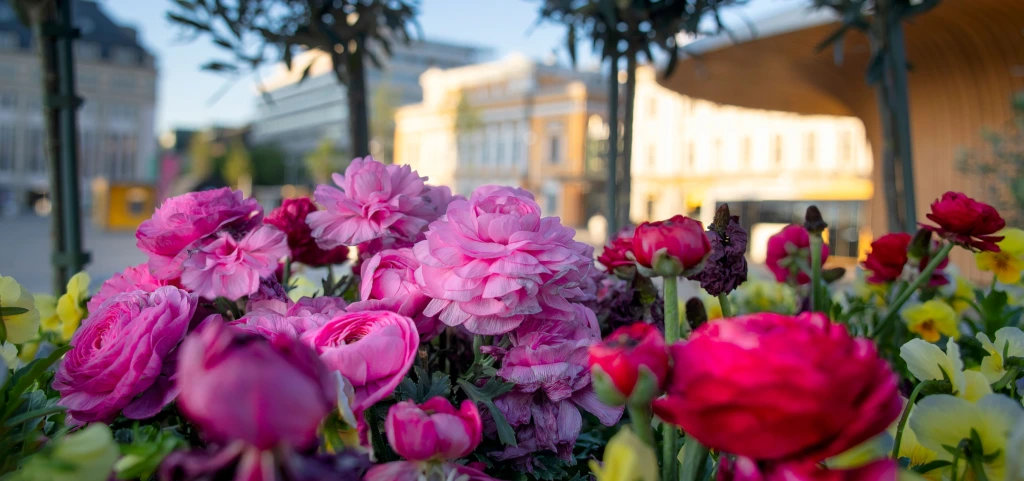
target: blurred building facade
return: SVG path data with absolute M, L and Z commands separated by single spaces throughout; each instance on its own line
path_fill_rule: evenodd
M 410 165 L 433 183 L 451 186 L 455 192 L 467 195 L 482 184 L 497 184 L 520 186 L 533 192 L 546 215 L 560 216 L 565 225 L 582 226 L 600 210 L 605 167 L 603 153 L 608 133 L 606 83 L 599 74 L 542 64 L 517 54 L 497 61 L 446 70 L 432 69 L 421 75 L 424 102 L 399 108 L 396 114 L 395 145 L 395 162 Z
M 139 42 L 134 28 L 115 24 L 94 1 L 79 0 L 74 3 L 74 21 L 82 36 L 74 44 L 77 92 L 85 100 L 78 117 L 79 172 L 82 185 L 83 204 L 89 205 L 93 183 L 151 181 L 156 144 L 154 134 L 154 112 L 156 93 L 156 71 L 154 58 Z M 48 161 L 44 147 L 45 133 L 43 122 L 40 65 L 31 31 L 19 22 L 9 0 L 0 0 L 0 214 L 13 214 L 46 203 L 42 200 L 49 190 Z
M 252 124 L 252 143 L 257 144 L 274 144 L 287 155 L 287 183 L 302 182 L 302 158 L 326 140 L 331 141 L 339 151 L 350 152 L 346 88 L 339 83 L 331 67 L 330 56 L 323 52 L 315 50 L 305 52 L 293 59 L 293 67 L 290 71 L 283 65 L 267 80 L 257 100 L 256 117 Z M 380 141 L 384 136 L 389 142 L 393 136 L 392 132 L 380 133 L 388 128 L 394 109 L 402 105 L 419 102 L 422 97 L 419 81 L 419 75 L 430 68 L 451 68 L 472 63 L 482 51 L 477 47 L 430 41 L 416 41 L 407 45 L 399 43 L 393 45 L 391 58 L 382 59 L 382 68 L 367 68 L 368 106 L 374 142 L 371 146 L 371 154 L 381 155 Z M 303 73 L 308 67 L 310 71 L 303 81 Z
M 643 67 L 638 71 L 633 129 L 631 203 L 630 217 L 634 222 L 664 219 L 682 212 L 710 223 L 718 206 L 726 202 L 751 234 L 751 246 L 763 245 L 763 237 L 774 233 L 779 225 L 802 222 L 805 208 L 812 203 L 820 207 L 830 223 L 829 237 L 833 255 L 856 258 L 865 245 L 862 238 L 869 235 L 864 223 L 866 203 L 873 195 L 871 151 L 865 141 L 863 124 L 857 118 L 825 115 L 801 115 L 785 112 L 749 109 L 718 104 L 682 95 L 659 84 L 653 67 Z M 755 249 L 750 252 L 754 261 L 763 261 L 763 253 Z

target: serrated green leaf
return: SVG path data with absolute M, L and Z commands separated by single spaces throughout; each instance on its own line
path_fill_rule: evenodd
M 478 387 L 461 378 L 458 382 L 459 385 L 474 402 L 484 404 L 492 416 L 495 423 L 499 439 L 503 444 L 514 447 L 517 446 L 517 442 L 514 431 L 503 414 L 493 402 L 494 398 L 510 391 L 515 385 L 501 381 L 496 378 L 490 378 L 483 387 Z

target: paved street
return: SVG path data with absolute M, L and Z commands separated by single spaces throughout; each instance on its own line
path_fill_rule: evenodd
M 15 217 L 0 218 L 0 275 L 11 276 L 32 292 L 47 292 L 51 291 L 52 268 L 50 261 L 51 250 L 50 219 L 31 215 Z M 147 259 L 135 246 L 134 231 L 107 232 L 97 228 L 87 219 L 83 219 L 84 249 L 92 254 L 92 262 L 86 267 L 93 280 L 92 289 L 96 289 L 102 281 L 129 266 L 143 262 Z

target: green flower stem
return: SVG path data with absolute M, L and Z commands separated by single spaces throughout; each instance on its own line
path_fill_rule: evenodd
M 822 289 L 821 288 L 822 277 L 821 272 L 822 268 L 821 249 L 823 245 L 823 240 L 820 232 L 811 232 L 809 238 L 809 245 L 811 257 L 811 278 L 810 289 L 812 312 L 821 312 L 823 309 Z
M 2 312 L 0 312 L 0 345 L 7 341 L 7 330 L 3 319 Z
M 676 276 L 668 276 L 664 278 L 664 309 L 665 339 L 667 344 L 672 344 L 680 339 L 680 321 L 678 305 L 678 289 L 677 284 L 678 280 Z
M 981 453 L 973 453 L 968 461 L 977 481 L 990 481 L 986 474 L 982 462 L 982 457 Z
M 286 292 L 289 290 L 289 286 L 291 271 L 292 258 L 290 256 L 285 258 L 283 269 L 283 280 L 282 284 Z
M 666 276 L 664 280 L 664 305 L 665 335 L 666 343 L 670 345 L 680 340 L 680 323 L 678 300 L 678 280 L 676 276 Z M 662 460 L 662 480 L 667 481 L 676 480 L 678 464 L 676 458 L 677 452 L 678 428 L 668 423 L 662 423 L 662 430 L 663 435 L 662 442 L 663 453 Z M 689 327 L 687 322 L 687 332 Z
M 473 349 L 474 363 L 479 364 L 482 357 L 481 349 L 484 344 L 484 335 L 475 334 L 473 338 Z
M 893 303 L 889 308 L 888 313 L 872 332 L 869 337 L 875 338 L 892 324 L 897 316 L 900 309 L 912 295 L 919 288 L 930 279 L 933 272 L 946 258 L 955 244 L 950 243 L 946 243 L 921 272 L 919 276 L 911 282 L 908 286 Z
M 912 408 L 921 391 L 927 382 L 920 382 L 913 390 L 904 409 L 898 424 L 893 446 L 892 457 L 894 459 L 899 459 L 899 452 L 901 444 L 902 436 Z
M 652 415 L 650 405 L 646 404 L 627 404 L 627 410 L 635 432 L 640 439 L 647 444 L 653 447 L 654 443 L 653 429 L 651 425 Z
M 728 318 L 733 316 L 732 307 L 728 299 L 727 294 L 723 293 L 718 295 L 719 300 L 723 318 Z
M 679 481 L 697 481 L 705 465 L 706 460 L 710 450 L 704 446 L 691 436 L 688 436 L 683 447 L 683 455 L 682 466 L 679 475 Z

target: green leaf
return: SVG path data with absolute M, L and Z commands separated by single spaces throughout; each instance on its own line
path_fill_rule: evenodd
M 235 72 L 239 69 L 237 66 L 218 61 L 211 61 L 201 66 L 201 70 L 220 72 Z
M 478 387 L 463 379 L 458 380 L 459 385 L 474 402 L 481 403 L 487 408 L 494 419 L 499 439 L 503 444 L 515 447 L 517 443 L 514 431 L 504 416 L 494 403 L 492 399 L 506 393 L 513 389 L 514 384 L 501 381 L 496 378 L 490 378 L 482 387 Z
M 26 392 L 44 373 L 68 351 L 71 349 L 71 346 L 64 346 L 54 350 L 50 355 L 45 358 L 33 360 L 27 365 L 16 371 L 7 384 L 8 390 L 4 394 L 4 399 L 7 405 L 3 409 L 0 419 L 4 419 L 14 413 L 17 408 L 21 405 L 22 399 L 22 394 Z
M 434 397 L 440 396 L 446 397 L 450 394 L 451 388 L 451 381 L 447 374 L 440 372 L 435 372 L 430 376 L 420 366 L 415 366 L 413 371 L 416 377 L 415 383 L 410 377 L 403 379 L 396 391 L 398 397 L 411 400 L 416 403 L 420 404 Z
M 0 316 L 11 316 L 23 314 L 28 312 L 28 309 L 19 307 L 10 306 L 8 307 L 0 307 Z
M 923 474 L 934 470 L 943 468 L 951 465 L 950 461 L 941 460 L 931 461 L 931 462 L 916 466 L 911 469 L 918 474 Z
M 34 420 L 40 420 L 47 416 L 65 411 L 64 407 L 56 405 L 33 410 L 20 414 L 14 416 L 8 419 L 4 424 L 8 428 L 13 427 L 19 424 Z

